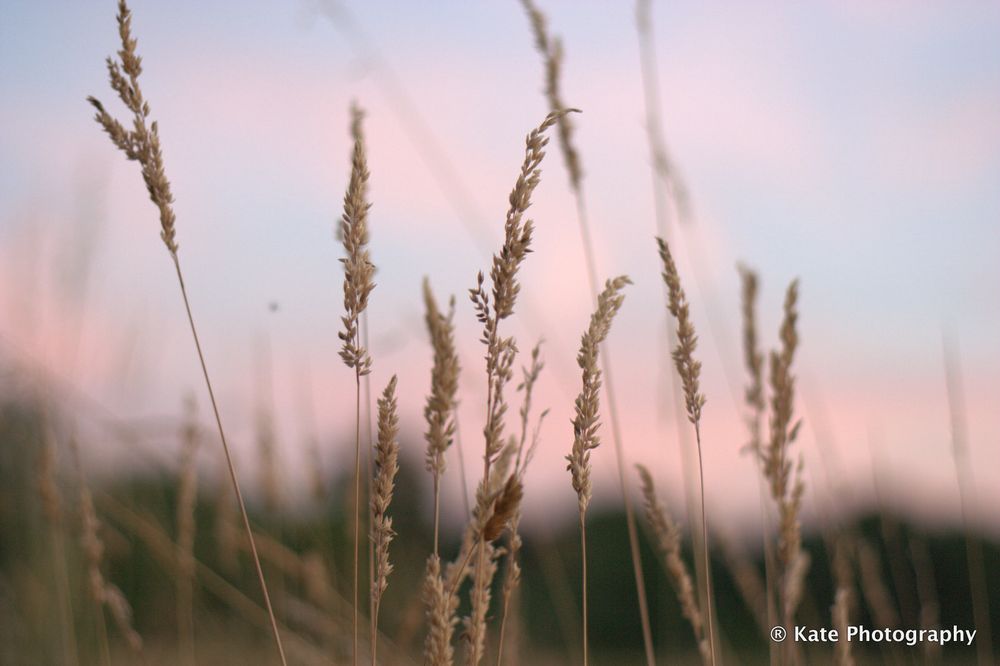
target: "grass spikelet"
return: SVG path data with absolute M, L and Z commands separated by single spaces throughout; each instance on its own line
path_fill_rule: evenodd
M 358 655 L 358 623 L 360 610 L 358 606 L 361 503 L 361 378 L 371 372 L 372 359 L 362 343 L 360 317 L 367 307 L 368 298 L 375 285 L 372 281 L 375 270 L 367 247 L 369 238 L 367 220 L 370 204 L 367 200 L 368 172 L 365 141 L 362 129 L 363 111 L 354 103 L 351 108 L 351 133 L 353 140 L 350 178 L 344 198 L 344 210 L 339 227 L 338 236 L 344 245 L 345 255 L 341 260 L 345 273 L 343 286 L 345 315 L 341 318 L 345 329 L 337 334 L 342 342 L 341 357 L 347 367 L 354 369 L 356 384 L 356 411 L 353 519 L 354 523 L 353 544 L 353 642 L 352 663 L 356 664 Z
M 345 256 L 340 260 L 344 266 L 345 276 L 343 287 L 345 315 L 341 318 L 345 329 L 337 335 L 343 343 L 340 355 L 347 367 L 356 369 L 362 377 L 371 371 L 371 357 L 360 341 L 359 318 L 366 309 L 369 295 L 374 288 L 373 278 L 375 269 L 367 247 L 369 239 L 367 220 L 371 205 L 367 199 L 369 173 L 367 165 L 366 146 L 362 129 L 363 112 L 356 104 L 351 106 L 351 134 L 353 138 L 352 165 L 350 179 L 344 198 L 344 209 L 338 234 L 344 246 Z
M 481 340 L 486 347 L 487 405 L 484 433 L 485 444 L 483 477 L 477 492 L 477 504 L 472 521 L 479 526 L 475 533 L 480 537 L 492 512 L 491 467 L 504 448 L 504 417 L 508 408 L 503 392 L 513 373 L 512 368 L 518 350 L 513 337 L 500 337 L 499 322 L 512 314 L 520 289 L 517 273 L 531 246 L 533 222 L 525 217 L 534 190 L 540 182 L 541 172 L 540 168 L 548 141 L 544 133 L 572 109 L 549 112 L 540 125 L 528 134 L 525 141 L 525 155 L 515 184 L 508 198 L 509 203 L 504 226 L 504 241 L 499 253 L 494 255 L 490 272 L 491 288 L 487 290 L 483 273 L 477 275 L 477 286 L 470 290 L 470 298 L 483 329 Z M 485 642 L 485 620 L 489 602 L 489 584 L 497 565 L 491 556 L 487 570 L 487 540 L 478 537 L 479 547 L 472 596 L 472 613 L 467 620 L 466 634 L 471 637 L 469 661 L 474 666 L 480 662 Z
M 601 378 L 602 373 L 597 363 L 599 347 L 608 334 L 612 320 L 624 301 L 624 295 L 620 291 L 631 282 L 627 276 L 620 276 L 607 282 L 605 288 L 598 300 L 598 307 L 592 315 L 588 329 L 583 334 L 577 362 L 582 371 L 582 389 L 575 402 L 575 417 L 573 422 L 574 440 L 571 452 L 566 458 L 569 462 L 567 469 L 571 472 L 573 488 L 577 494 L 580 515 L 585 514 L 592 495 L 590 456 L 590 451 L 598 447 L 601 441 L 598 433 Z
M 706 400 L 700 389 L 700 374 L 701 364 L 693 357 L 698 342 L 690 316 L 688 303 L 680 282 L 679 275 L 667 242 L 661 238 L 657 238 L 659 252 L 664 268 L 662 275 L 668 290 L 668 310 L 677 322 L 677 346 L 672 352 L 672 357 L 681 380 L 688 419 L 694 427 L 698 454 L 701 519 L 705 589 L 708 610 L 713 604 L 707 518 L 706 514 L 703 454 L 700 434 L 701 412 Z M 713 614 L 707 612 L 708 638 L 712 663 L 716 663 L 716 653 Z
M 545 86 L 544 90 L 550 109 L 555 110 L 567 108 L 563 102 L 560 87 L 560 78 L 564 54 L 561 39 L 549 35 L 545 17 L 532 0 L 522 0 L 522 4 L 527 12 L 531 25 L 536 47 L 542 57 L 545 70 Z M 567 116 L 561 116 L 558 122 L 559 142 L 567 169 L 571 185 L 574 190 L 580 190 L 582 178 L 582 169 L 578 152 L 573 143 L 573 127 L 571 119 Z
M 696 596 L 690 573 L 681 556 L 681 541 L 680 530 L 666 509 L 658 499 L 652 477 L 647 468 L 642 465 L 635 465 L 638 471 L 646 515 L 663 558 L 666 569 L 673 583 L 683 616 L 687 619 L 692 629 L 703 663 L 708 664 L 713 663 L 711 650 L 705 635 L 704 621 Z
M 599 295 L 597 307 L 591 317 L 590 324 L 582 336 L 577 362 L 582 371 L 582 389 L 575 402 L 576 415 L 573 422 L 574 441 L 571 452 L 566 458 L 569 462 L 567 468 L 571 473 L 572 485 L 577 494 L 581 536 L 583 609 L 582 614 L 582 640 L 584 665 L 588 663 L 588 632 L 586 528 L 585 514 L 592 495 L 590 453 L 600 445 L 599 395 L 601 384 L 601 371 L 598 366 L 598 354 L 600 346 L 607 336 L 612 322 L 625 299 L 621 291 L 631 282 L 627 276 L 620 276 L 606 282 L 604 291 Z
M 492 513 L 483 530 L 483 539 L 488 542 L 495 541 L 509 525 L 511 521 L 518 512 L 523 495 L 523 485 L 517 474 L 511 474 L 495 502 Z
M 795 382 L 792 366 L 798 344 L 797 323 L 798 280 L 793 280 L 787 289 L 784 305 L 784 314 L 779 334 L 781 345 L 780 350 L 771 352 L 769 377 L 771 392 L 770 433 L 766 448 L 763 452 L 763 470 L 769 483 L 772 497 L 778 507 L 778 559 L 781 565 L 780 585 L 781 617 L 786 629 L 792 624 L 808 567 L 808 560 L 801 549 L 801 527 L 799 518 L 804 487 L 802 479 L 802 459 L 794 466 L 788 447 L 796 440 L 801 421 L 793 421 Z
M 423 284 L 423 294 L 425 306 L 425 321 L 430 337 L 433 350 L 433 360 L 431 389 L 424 411 L 427 428 L 425 438 L 427 442 L 426 467 L 433 477 L 434 493 L 434 553 L 438 554 L 440 503 L 440 483 L 446 468 L 445 453 L 454 440 L 456 427 L 455 418 L 456 399 L 460 366 L 454 339 L 454 322 L 455 298 L 451 298 L 447 315 L 440 311 L 430 286 L 429 280 L 425 278 Z
M 382 596 L 388 585 L 388 577 L 393 569 L 389 556 L 389 545 L 395 533 L 392 527 L 392 518 L 387 514 L 393 495 L 395 477 L 399 469 L 398 462 L 399 444 L 398 439 L 399 425 L 396 394 L 397 379 L 394 374 L 378 402 L 378 434 L 374 457 L 375 473 L 371 503 L 372 516 L 371 537 L 375 553 L 375 575 L 372 581 L 371 653 L 373 666 L 376 662 L 377 631 L 379 610 Z
M 756 320 L 756 304 L 758 292 L 758 277 L 755 272 L 743 266 L 738 267 L 741 280 L 742 345 L 745 365 L 749 378 L 749 382 L 744 391 L 744 399 L 751 412 L 747 422 L 751 437 L 748 447 L 759 460 L 762 456 L 761 445 L 761 432 L 763 416 L 766 406 L 764 395 L 763 372 L 764 357 L 759 348 Z
M 452 636 L 457 620 L 455 616 L 458 604 L 457 596 L 447 591 L 446 583 L 442 576 L 439 555 L 433 554 L 428 557 L 422 590 L 422 598 L 426 609 L 425 613 L 428 625 L 428 633 L 424 645 L 424 661 L 431 666 L 452 666 L 454 657 L 454 651 L 451 644 Z
M 149 120 L 150 108 L 140 88 L 139 77 L 142 71 L 141 58 L 137 52 L 137 42 L 131 33 L 131 13 L 125 0 L 119 0 L 117 19 L 121 44 L 117 62 L 109 57 L 106 62 L 111 86 L 132 115 L 132 129 L 128 129 L 108 112 L 100 101 L 91 96 L 87 99 L 96 111 L 95 119 L 102 127 L 114 145 L 125 154 L 126 158 L 140 164 L 142 177 L 151 200 L 158 210 L 161 227 L 160 235 L 172 259 L 186 312 L 228 467 L 230 478 L 242 516 L 244 529 L 250 544 L 258 579 L 261 589 L 281 663 L 287 663 L 266 583 L 260 563 L 238 481 L 194 321 L 179 259 L 175 228 L 176 216 L 173 209 L 173 198 L 170 183 L 166 176 L 157 122 Z
M 525 392 L 520 412 L 521 420 L 521 433 L 518 443 L 512 479 L 516 477 L 522 480 L 526 469 L 532 458 L 538 442 L 540 429 L 549 410 L 542 411 L 529 444 L 527 441 L 534 385 L 537 381 L 545 365 L 540 356 L 542 341 L 532 349 L 530 367 L 522 367 L 523 380 L 516 390 Z M 505 636 L 512 600 L 521 578 L 521 567 L 518 558 L 523 542 L 518 531 L 521 515 L 521 506 L 524 498 L 519 498 L 517 508 L 509 520 L 509 537 L 507 549 L 506 569 L 502 587 L 502 612 L 498 644 L 497 665 L 502 665 L 505 647 Z M 511 658 L 516 662 L 518 656 L 515 651 Z M 528 447 L 525 453 L 526 443 Z

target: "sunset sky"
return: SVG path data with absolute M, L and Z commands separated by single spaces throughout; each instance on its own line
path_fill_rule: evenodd
M 947 521 L 959 514 L 951 447 L 942 340 L 957 350 L 982 524 L 999 534 L 1000 443 L 1000 5 L 985 3 L 739 3 L 653 2 L 666 140 L 693 197 L 695 220 L 669 229 L 701 342 L 697 354 L 704 364 L 706 477 L 709 509 L 735 523 L 758 520 L 756 478 L 744 445 L 737 261 L 761 272 L 760 324 L 765 345 L 775 345 L 784 288 L 793 277 L 801 279 L 799 386 L 808 516 L 826 515 L 834 493 L 841 508 L 872 501 L 874 468 L 886 503 L 928 520 Z M 478 479 L 485 387 L 479 331 L 466 293 L 500 244 L 507 199 L 523 154 L 524 135 L 546 115 L 541 63 L 520 3 L 135 2 L 133 28 L 144 63 L 143 90 L 158 121 L 177 210 L 177 240 L 203 341 L 244 476 L 254 476 L 254 411 L 273 400 L 289 497 L 304 474 L 303 440 L 313 431 L 322 437 L 324 464 L 331 470 L 348 466 L 347 433 L 353 425 L 353 374 L 337 358 L 342 276 L 334 231 L 349 170 L 348 107 L 353 99 L 367 110 L 373 259 L 379 270 L 370 307 L 373 394 L 398 373 L 403 425 L 418 461 L 431 355 L 423 327 L 420 281 L 427 274 L 440 297 L 455 293 L 463 359 L 461 423 L 469 479 Z M 92 119 L 87 94 L 123 115 L 108 87 L 103 59 L 118 49 L 114 2 L 12 1 L 0 13 L 0 359 L 48 371 L 119 417 L 141 421 L 178 415 L 186 392 L 208 407 L 173 272 L 137 168 L 114 150 Z M 680 514 L 681 466 L 666 372 L 665 307 L 653 237 L 656 232 L 633 7 L 626 2 L 541 2 L 566 51 L 563 97 L 584 112 L 574 117 L 601 278 L 626 273 L 635 281 L 608 340 L 629 461 L 651 465 Z M 560 153 L 553 141 L 531 212 L 537 226 L 535 250 L 522 269 L 522 298 L 508 327 L 525 355 L 542 336 L 547 365 L 535 404 L 552 409 L 528 483 L 527 521 L 534 524 L 575 501 L 563 459 L 572 444 L 571 410 L 580 382 L 574 356 L 591 309 L 573 201 Z M 79 409 L 95 457 L 140 467 L 143 456 L 102 433 L 98 412 Z M 594 458 L 597 500 L 618 500 L 610 431 Z M 143 446 L 160 449 L 175 445 L 160 432 Z M 216 444 L 202 452 L 206 471 L 217 463 Z

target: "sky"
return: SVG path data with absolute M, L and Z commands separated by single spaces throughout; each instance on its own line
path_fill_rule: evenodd
M 754 463 L 744 455 L 738 261 L 760 271 L 759 321 L 763 345 L 776 345 L 784 289 L 794 277 L 801 281 L 798 403 L 809 519 L 880 500 L 920 519 L 943 525 L 960 515 L 945 377 L 945 339 L 958 365 L 978 509 L 972 517 L 1000 534 L 1000 495 L 1000 267 L 1000 41 L 1000 7 L 990 3 L 875 3 L 652 3 L 666 142 L 692 196 L 694 220 L 668 228 L 692 307 L 707 399 L 703 436 L 709 510 L 733 527 L 759 521 Z M 485 386 L 479 331 L 466 293 L 500 244 L 507 199 L 523 155 L 525 136 L 546 114 L 541 63 L 520 3 L 339 3 L 331 2 L 157 3 L 135 1 L 133 27 L 144 63 L 142 86 L 160 130 L 176 203 L 180 256 L 209 363 L 243 476 L 256 475 L 255 414 L 272 409 L 289 500 L 295 502 L 307 471 L 306 439 L 319 437 L 324 470 L 344 470 L 351 461 L 347 435 L 353 422 L 353 376 L 337 357 L 342 275 L 334 232 L 349 171 L 348 105 L 355 99 L 365 110 L 371 180 L 372 255 L 378 271 L 370 308 L 373 394 L 398 373 L 407 455 L 418 461 L 431 354 L 422 324 L 421 281 L 426 274 L 442 299 L 454 293 L 462 359 L 460 421 L 469 483 L 478 478 Z M 117 49 L 114 2 L 6 1 L 0 13 L 0 351 L 5 360 L 36 369 L 88 406 L 78 417 L 94 434 L 93 459 L 140 467 L 176 445 L 168 429 L 152 427 L 140 447 L 104 437 L 107 418 L 160 425 L 179 415 L 188 392 L 208 409 L 173 270 L 136 166 L 118 155 L 94 122 L 85 98 L 94 94 L 118 114 L 102 60 Z M 608 342 L 630 482 L 635 461 L 650 465 L 675 513 L 682 513 L 685 474 L 678 443 L 690 427 L 674 418 L 667 360 L 665 307 L 653 237 L 657 233 L 633 8 L 625 2 L 542 3 L 566 50 L 563 98 L 583 112 L 574 117 L 600 276 L 627 274 L 634 280 Z M 572 404 L 581 382 L 574 358 L 591 306 L 573 199 L 559 150 L 553 141 L 531 211 L 538 234 L 522 273 L 523 295 L 508 330 L 524 355 L 542 337 L 547 364 L 535 404 L 551 409 L 528 481 L 528 525 L 576 505 L 563 459 L 572 444 Z M 609 427 L 594 457 L 596 501 L 615 502 L 621 496 Z M 451 515 L 460 516 L 458 475 L 450 473 Z M 207 475 L 219 460 L 213 444 L 201 454 Z

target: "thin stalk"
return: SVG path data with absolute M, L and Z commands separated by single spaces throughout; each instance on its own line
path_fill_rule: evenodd
M 480 578 L 483 574 L 485 563 L 485 540 L 481 533 L 478 537 L 477 554 L 477 561 L 473 588 L 472 613 L 477 609 L 482 602 L 480 591 Z M 487 423 L 490 423 L 493 410 L 494 393 L 493 388 L 493 378 L 491 375 L 488 379 L 487 412 Z M 483 487 L 488 489 L 491 464 L 490 454 L 488 450 L 484 456 Z M 478 664 L 481 658 L 479 647 L 481 641 L 473 640 L 472 658 L 471 662 L 474 666 Z M 496 335 L 494 326 L 493 336 L 495 340 Z M 464 570 L 465 564 L 458 571 Z
M 502 613 L 498 639 L 498 650 L 496 664 L 498 666 L 502 666 L 502 662 L 504 649 L 505 633 L 509 607 L 509 598 L 505 598 Z
M 440 503 L 440 476 L 436 471 L 433 476 L 434 511 L 433 552 L 435 556 L 439 556 L 439 525 Z
M 651 628 L 635 518 L 631 498 L 627 490 L 623 447 L 610 360 L 606 345 L 602 345 L 600 357 L 607 401 L 607 406 L 612 432 L 620 490 L 625 508 L 631 558 L 633 566 L 647 666 L 655 666 L 656 660 L 653 645 Z M 593 302 L 596 308 L 598 295 L 600 291 L 589 225 L 582 190 L 574 187 L 578 224 L 583 245 L 589 284 Z
M 468 494 L 468 484 L 466 476 L 464 457 L 460 425 L 457 415 L 457 406 L 455 412 L 455 447 L 457 451 L 459 466 L 459 473 L 461 485 L 461 492 L 463 504 L 465 510 L 466 520 L 469 520 L 471 516 L 471 509 Z
M 359 642 L 358 628 L 359 560 L 360 519 L 360 421 L 361 405 L 360 394 L 360 369 L 355 366 L 356 374 L 356 438 L 354 476 L 354 505 L 353 509 L 354 517 L 353 552 L 353 613 L 352 617 L 353 637 L 352 663 L 356 666 L 357 662 Z
M 703 548 L 703 565 L 705 569 L 705 577 L 706 595 L 709 600 L 713 599 L 709 551 L 708 532 L 705 499 L 705 488 L 700 431 L 700 424 L 695 422 L 695 429 L 698 455 L 699 469 L 701 520 Z M 707 616 L 708 636 L 712 659 L 712 664 L 717 664 L 713 614 L 709 606 Z
M 97 628 L 99 649 L 103 666 L 112 666 L 107 628 L 104 612 L 103 604 L 98 600 L 94 598 L 95 614 L 95 621 Z
M 371 666 L 377 666 L 377 630 L 378 616 L 380 604 L 380 600 L 377 599 L 373 590 L 370 596 L 371 611 L 370 612 L 370 646 Z M 381 536 L 378 536 L 376 546 L 381 548 Z
M 51 529 L 51 541 L 53 566 L 59 600 L 61 623 L 63 627 L 63 643 L 65 663 L 69 666 L 77 666 L 79 662 L 77 653 L 78 649 L 69 590 L 69 579 L 66 560 L 65 542 L 63 538 L 61 525 L 53 525 Z
M 218 431 L 223 448 L 229 474 L 238 503 L 244 527 L 248 540 L 257 576 L 262 592 L 272 631 L 282 665 L 288 666 L 266 582 L 263 573 L 245 505 L 228 444 L 224 432 L 217 404 L 191 310 L 178 256 L 175 251 L 170 251 L 171 257 L 173 261 L 187 316 L 205 381 Z
M 978 636 L 977 645 L 978 661 L 980 665 L 993 663 L 990 613 L 987 583 L 981 541 L 973 533 L 970 521 L 970 505 L 974 499 L 975 483 L 968 447 L 965 405 L 957 351 L 945 337 L 944 350 L 947 396 L 951 420 L 952 449 L 960 495 L 961 517 L 966 538 L 966 551 L 968 572 L 973 604 L 973 614 Z
M 363 378 L 366 436 L 365 459 L 366 475 L 366 499 L 364 503 L 366 507 L 366 531 L 370 529 L 374 520 L 373 509 L 370 502 L 372 495 L 372 487 L 374 476 L 373 462 L 371 453 L 373 444 L 372 417 L 371 408 L 372 404 L 370 374 L 365 374 Z M 360 321 L 360 333 L 364 349 L 370 349 L 369 340 L 368 313 L 367 309 L 361 312 Z M 375 575 L 375 550 L 369 538 L 368 543 L 369 586 Z M 369 610 L 370 615 L 375 615 L 370 597 Z
M 585 517 L 584 512 L 580 510 L 579 519 L 581 538 L 582 572 L 582 638 L 583 660 L 584 666 L 588 666 L 589 662 L 588 639 L 588 605 L 587 582 L 588 577 L 587 570 L 587 557 Z
M 478 540 L 477 555 L 477 563 L 473 590 L 474 594 L 474 598 L 472 602 L 473 614 L 482 602 L 482 596 L 480 590 L 480 577 L 484 575 L 485 559 L 485 540 L 481 533 Z M 478 665 L 481 658 L 479 651 L 479 646 L 481 641 L 474 640 L 472 658 L 471 662 L 473 666 Z M 484 479 L 483 483 L 488 485 L 490 466 L 489 456 L 487 454 L 484 464 Z

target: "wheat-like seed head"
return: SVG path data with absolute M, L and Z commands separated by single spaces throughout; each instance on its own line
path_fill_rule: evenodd
M 483 539 L 488 542 L 496 540 L 508 526 L 519 510 L 523 495 L 523 484 L 517 474 L 511 474 L 493 505 L 493 511 L 483 530 Z
M 492 283 L 493 308 L 492 317 L 496 322 L 512 314 L 520 287 L 515 276 L 525 256 L 530 252 L 533 224 L 532 220 L 524 220 L 524 215 L 531 203 L 531 196 L 540 181 L 541 174 L 540 166 L 545 154 L 544 149 L 548 142 L 545 132 L 568 113 L 579 111 L 575 109 L 560 109 L 550 112 L 540 126 L 530 132 L 526 139 L 525 156 L 516 182 L 509 196 L 509 208 L 506 215 L 504 243 L 499 255 L 494 255 L 490 275 Z M 472 298 L 481 319 L 490 317 L 486 295 L 482 288 L 482 276 L 479 277 L 479 289 L 472 290 Z
M 791 370 L 798 341 L 796 328 L 797 314 L 798 280 L 789 284 L 784 305 L 784 316 L 780 331 L 781 349 L 770 354 L 771 403 L 770 436 L 764 456 L 764 472 L 770 483 L 772 495 L 779 507 L 779 528 L 781 536 L 779 544 L 779 555 L 787 568 L 796 561 L 801 545 L 799 518 L 801 500 L 804 490 L 800 459 L 798 472 L 793 479 L 793 464 L 788 449 L 796 438 L 801 422 L 792 423 L 793 419 L 795 380 Z
M 430 335 L 433 352 L 433 363 L 431 389 L 424 411 L 427 428 L 425 436 L 427 442 L 426 465 L 427 470 L 439 477 L 445 472 L 445 452 L 453 441 L 455 430 L 454 414 L 460 370 L 460 364 L 455 345 L 454 330 L 455 298 L 450 298 L 448 314 L 441 313 L 431 289 L 429 281 L 425 276 L 423 284 L 423 292 L 425 307 L 425 323 Z
M 454 658 L 454 652 L 451 642 L 452 636 L 457 619 L 455 616 L 458 604 L 457 594 L 448 594 L 446 582 L 442 577 L 440 559 L 437 555 L 433 554 L 428 558 L 422 590 L 422 598 L 426 609 L 425 614 L 428 625 L 428 632 L 424 646 L 424 661 L 431 666 L 452 666 Z
M 368 172 L 365 141 L 362 129 L 363 112 L 356 104 L 351 107 L 351 133 L 353 138 L 352 167 L 350 179 L 344 198 L 344 209 L 340 226 L 340 235 L 345 251 L 345 257 L 341 259 L 345 272 L 344 287 L 344 305 L 346 313 L 342 320 L 345 330 L 337 334 L 343 343 L 340 355 L 348 367 L 356 369 L 360 375 L 367 375 L 371 369 L 371 358 L 366 349 L 361 345 L 358 328 L 360 315 L 366 309 L 369 296 L 374 287 L 373 279 L 375 268 L 371 261 L 368 246 L 369 236 L 367 222 L 368 213 L 371 206 L 367 199 Z
M 532 350 L 530 366 L 526 367 L 522 366 L 522 381 L 515 390 L 524 392 L 524 398 L 519 412 L 521 419 L 521 432 L 516 455 L 514 474 L 519 474 L 522 466 L 522 455 L 525 445 L 528 441 L 528 427 L 532 403 L 533 389 L 545 365 L 540 354 L 543 342 L 541 339 Z M 525 461 L 532 456 L 538 438 L 532 438 Z M 546 410 L 540 416 L 540 421 L 545 418 Z
M 486 290 L 484 273 L 477 274 L 477 286 L 469 290 L 478 321 L 483 325 L 482 342 L 487 346 L 486 361 L 489 394 L 487 421 L 484 430 L 487 466 L 498 456 L 504 445 L 503 432 L 507 405 L 503 396 L 503 389 L 512 376 L 512 367 L 518 350 L 513 338 L 499 336 L 499 322 L 512 314 L 520 288 L 516 276 L 522 262 L 530 250 L 534 222 L 524 219 L 524 215 L 531 203 L 531 196 L 540 181 L 540 167 L 548 140 L 544 133 L 565 114 L 576 110 L 568 109 L 549 113 L 541 125 L 528 134 L 525 143 L 525 156 L 517 179 L 509 197 L 509 207 L 506 215 L 504 243 L 499 254 L 493 256 L 490 274 L 493 289 Z
M 764 395 L 763 379 L 764 357 L 759 348 L 756 320 L 756 304 L 758 292 L 758 277 L 755 271 L 739 264 L 738 269 L 741 280 L 742 341 L 744 361 L 748 374 L 749 380 L 744 392 L 744 399 L 749 410 L 748 423 L 750 438 L 747 448 L 759 461 L 763 459 L 761 436 L 761 419 L 766 406 Z
M 711 650 L 704 633 L 704 623 L 702 615 L 689 571 L 681 556 L 681 539 L 680 530 L 657 496 L 653 479 L 648 469 L 643 465 L 637 464 L 646 516 L 655 537 L 675 589 L 682 613 L 691 626 L 704 663 L 711 663 Z
M 375 578 L 372 584 L 372 593 L 376 606 L 387 586 L 387 579 L 393 568 L 389 558 L 389 545 L 395 533 L 392 527 L 392 519 L 388 514 L 388 508 L 391 503 L 398 466 L 399 445 L 398 440 L 399 425 L 396 394 L 397 379 L 394 374 L 378 401 L 378 435 L 375 451 L 375 477 L 372 489 L 372 540 L 376 548 L 375 559 L 376 567 Z
M 609 332 L 612 321 L 624 301 L 622 290 L 632 281 L 626 276 L 620 276 L 606 282 L 605 288 L 599 296 L 596 309 L 592 315 L 588 328 L 582 336 L 577 362 L 582 371 L 582 389 L 575 402 L 576 415 L 573 421 L 574 439 L 571 452 L 566 458 L 569 463 L 567 467 L 572 477 L 572 485 L 578 496 L 578 505 L 581 515 L 585 512 L 592 496 L 590 451 L 599 446 L 599 393 L 601 385 L 601 371 L 598 365 L 599 348 Z
M 161 237 L 171 254 L 176 254 L 178 246 L 175 240 L 175 216 L 172 205 L 174 200 L 165 173 L 157 121 L 148 122 L 150 111 L 149 104 L 144 100 L 139 84 L 139 77 L 142 71 L 141 58 L 136 52 L 137 43 L 131 34 L 131 13 L 125 0 L 119 0 L 117 18 L 122 48 L 118 51 L 119 63 L 109 57 L 106 62 L 112 88 L 133 115 L 131 131 L 109 114 L 100 101 L 91 96 L 87 98 L 96 111 L 95 119 L 103 128 L 115 146 L 122 150 L 129 160 L 138 161 L 141 167 L 142 176 L 151 200 L 158 207 L 161 223 Z
M 706 400 L 699 387 L 701 363 L 693 358 L 697 343 L 697 337 L 690 317 L 689 308 L 684 291 L 681 286 L 679 275 L 668 245 L 664 239 L 657 238 L 659 252 L 664 268 L 662 275 L 668 289 L 668 309 L 677 322 L 678 345 L 671 353 L 682 382 L 688 419 L 695 425 L 700 423 L 701 410 Z
M 463 631 L 461 637 L 465 643 L 467 663 L 471 666 L 477 666 L 485 652 L 487 618 L 492 598 L 492 582 L 497 570 L 499 558 L 504 550 L 489 543 L 484 543 L 483 568 L 473 578 L 472 589 L 470 593 L 472 602 L 469 615 L 462 619 Z
M 792 464 L 788 455 L 788 446 L 794 441 L 799 425 L 792 426 L 795 379 L 791 372 L 791 368 L 798 342 L 798 337 L 796 332 L 798 284 L 797 279 L 788 286 L 784 307 L 784 317 L 780 331 L 781 347 L 780 351 L 773 351 L 770 356 L 771 407 L 770 436 L 765 457 L 765 471 L 771 483 L 772 495 L 777 499 L 788 495 Z
M 535 45 L 542 57 L 545 69 L 545 93 L 551 111 L 556 111 L 566 108 L 561 96 L 560 79 L 564 54 L 561 40 L 557 37 L 550 37 L 545 17 L 532 0 L 522 0 L 522 4 L 528 14 L 535 40 Z M 574 191 L 579 191 L 582 179 L 582 169 L 578 152 L 573 144 L 573 127 L 571 119 L 564 115 L 558 121 L 559 142 L 569 176 L 571 186 Z

